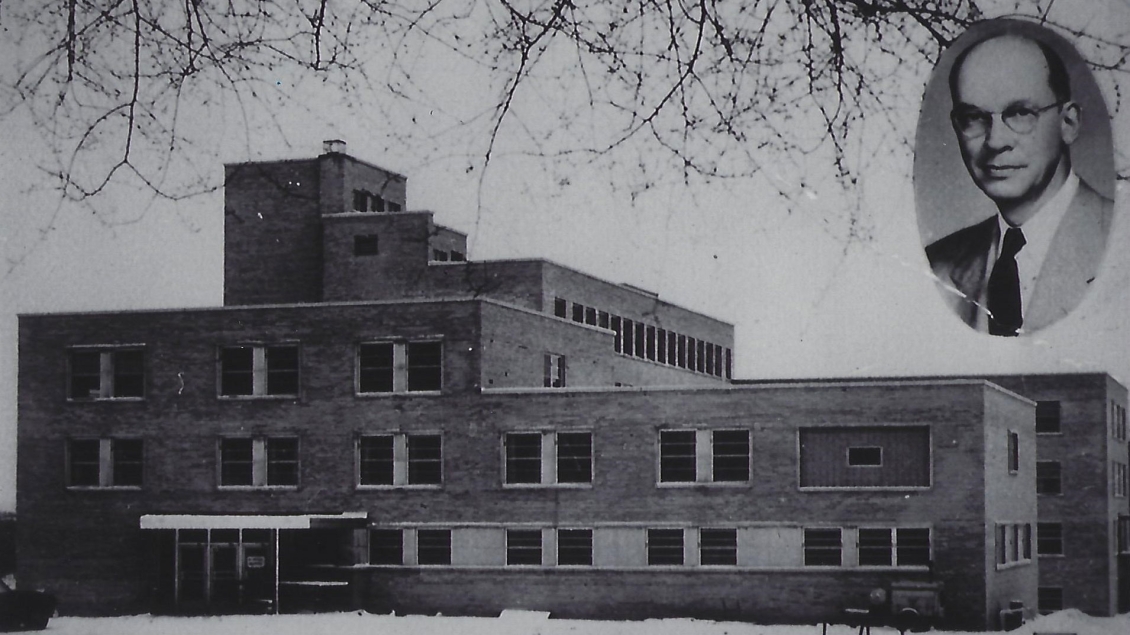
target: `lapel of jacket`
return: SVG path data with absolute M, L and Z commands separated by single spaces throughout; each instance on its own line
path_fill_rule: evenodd
M 1044 262 L 1036 279 L 1030 303 L 1024 310 L 1024 330 L 1030 332 L 1048 326 L 1066 315 L 1080 303 L 1090 283 L 1096 277 L 1105 249 L 1112 216 L 1112 203 L 1081 181 L 1079 189 L 1056 231 Z
M 954 259 L 949 274 L 950 280 L 955 288 L 961 293 L 962 300 L 958 308 L 958 313 L 967 324 L 979 329 L 980 315 L 984 310 L 987 281 L 988 259 L 993 247 L 999 240 L 999 224 L 995 215 L 970 228 L 969 240 L 962 244 L 962 253 Z

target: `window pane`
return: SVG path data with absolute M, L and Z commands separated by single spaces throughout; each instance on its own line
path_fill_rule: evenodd
M 665 364 L 667 363 L 667 346 L 668 332 L 664 329 L 661 328 L 656 330 L 656 361 Z
M 360 345 L 358 351 L 359 392 L 363 393 L 386 392 L 393 392 L 393 343 L 370 343 Z
M 111 443 L 112 465 L 112 486 L 142 486 L 142 439 L 114 439 Z
M 613 315 L 611 318 L 611 327 L 614 332 L 614 352 L 621 353 L 623 348 L 622 341 L 623 336 L 621 318 Z
M 369 564 L 394 565 L 403 565 L 403 549 L 402 530 L 396 529 L 372 529 L 370 533 Z
M 558 533 L 558 565 L 569 565 L 592 566 L 592 529 L 560 529 Z
M 113 397 L 144 397 L 144 354 L 142 350 L 123 350 L 113 352 L 112 356 L 113 370 Z
M 930 530 L 926 528 L 898 528 L 896 532 L 897 550 L 897 566 L 928 566 L 931 560 L 930 547 Z
M 442 477 L 441 437 L 437 435 L 410 435 L 407 439 L 408 463 L 408 484 L 441 484 Z
M 75 399 L 91 399 L 100 397 L 100 364 L 101 354 L 96 351 L 72 351 L 70 355 L 70 398 Z
M 646 346 L 647 342 L 646 333 L 646 327 L 643 323 L 637 322 L 634 325 L 635 344 L 634 355 L 638 358 L 645 358 L 647 354 Z
M 702 565 L 737 565 L 737 529 L 708 529 L 704 528 L 700 532 L 700 561 Z
M 221 439 L 221 485 L 230 486 L 249 486 L 253 484 L 253 443 L 251 438 L 242 438 L 238 439 Z
M 656 330 L 654 326 L 647 326 L 645 331 L 646 347 L 646 358 L 650 360 L 656 360 Z
M 536 529 L 532 530 L 507 530 L 507 565 L 541 565 L 542 559 L 541 530 Z
M 634 323 L 631 319 L 624 318 L 622 321 L 622 353 L 629 356 L 633 355 L 634 343 Z
M 696 478 L 695 443 L 696 431 L 661 431 L 660 442 L 660 482 L 694 482 Z
M 1040 555 L 1063 555 L 1063 529 L 1061 523 L 1037 523 L 1037 553 Z
M 394 443 L 391 435 L 361 437 L 359 441 L 359 485 L 392 485 L 394 474 Z
M 735 431 L 712 431 L 713 479 L 716 482 L 743 482 L 749 480 L 750 447 L 749 442 L 749 432 L 745 430 Z
M 422 565 L 449 565 L 451 561 L 451 535 L 450 530 L 430 530 L 420 529 L 417 533 L 417 553 L 418 563 Z
M 1038 461 L 1036 465 L 1036 485 L 1038 494 L 1060 494 L 1062 490 L 1061 483 L 1061 464 L 1057 461 Z
M 514 484 L 525 483 L 541 483 L 541 433 L 510 433 L 505 436 L 506 472 L 506 483 Z
M 823 529 L 806 529 L 804 531 L 804 566 L 840 566 L 842 550 L 841 530 L 837 528 Z
M 266 348 L 267 378 L 267 394 L 274 395 L 297 395 L 299 391 L 299 355 L 297 346 L 275 346 Z
M 648 552 L 648 565 L 683 565 L 683 529 L 649 529 L 647 546 Z
M 554 299 L 554 314 L 556 317 L 567 318 L 567 301 L 563 298 L 558 297 Z
M 298 438 L 271 438 L 266 440 L 267 464 L 267 485 L 278 486 L 298 486 L 299 467 Z
M 69 441 L 68 446 L 69 478 L 68 486 L 99 486 L 100 443 L 99 439 L 86 439 L 80 440 L 74 439 Z
M 1058 433 L 1062 430 L 1060 426 L 1061 420 L 1061 403 L 1058 401 L 1038 401 L 1036 407 L 1036 424 L 1035 429 L 1038 434 L 1050 433 Z
M 866 446 L 868 447 L 849 447 L 847 455 L 848 465 L 852 467 L 880 467 L 882 464 L 882 447 Z
M 253 361 L 254 353 L 252 347 L 229 347 L 221 350 L 221 395 L 253 395 Z
M 887 528 L 859 528 L 858 533 L 858 557 L 860 566 L 892 566 L 892 546 L 891 530 Z
M 590 483 L 592 479 L 592 442 L 591 433 L 585 432 L 583 433 L 558 433 L 557 438 L 557 478 L 559 483 Z
M 436 391 L 441 390 L 441 364 L 442 358 L 440 342 L 413 342 L 407 344 L 407 390 L 412 391 Z

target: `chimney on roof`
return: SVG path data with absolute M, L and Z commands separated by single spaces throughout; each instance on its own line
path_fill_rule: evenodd
M 338 153 L 345 153 L 346 143 L 344 140 L 336 139 L 332 139 L 323 141 L 323 154 Z

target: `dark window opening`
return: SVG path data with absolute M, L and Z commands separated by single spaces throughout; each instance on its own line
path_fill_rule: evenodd
M 557 565 L 592 566 L 592 529 L 560 529 L 557 533 Z
M 744 430 L 720 430 L 712 432 L 713 474 L 712 477 L 714 482 L 744 482 L 749 480 L 750 472 L 750 449 L 749 432 Z
M 569 433 L 563 433 L 556 434 L 557 468 L 557 482 L 562 483 L 590 483 L 592 479 L 592 436 L 589 432 Z
M 682 565 L 684 561 L 684 531 L 680 529 L 649 529 L 647 539 L 648 565 Z
M 451 565 L 451 531 L 447 529 L 420 529 L 417 533 L 417 562 L 421 565 Z
M 1063 555 L 1064 551 L 1063 538 L 1063 528 L 1062 523 L 1054 522 L 1042 522 L 1037 524 L 1037 555 Z
M 407 440 L 407 475 L 408 483 L 414 485 L 437 485 L 442 483 L 442 452 L 440 435 L 408 435 Z
M 393 391 L 393 382 L 394 368 L 392 343 L 371 343 L 359 345 L 358 352 L 359 393 L 384 393 Z
M 561 318 L 567 318 L 568 312 L 568 303 L 564 298 L 556 297 L 554 300 L 554 315 Z
M 694 482 L 696 478 L 696 431 L 660 431 L 660 482 Z
M 78 487 L 95 487 L 100 485 L 100 441 L 96 439 L 73 439 L 68 442 L 68 485 Z
M 1035 428 L 1037 434 L 1055 434 L 1061 432 L 1061 401 L 1039 401 L 1036 405 L 1036 424 Z
M 368 235 L 354 235 L 354 249 L 353 247 L 354 256 L 371 256 L 379 254 L 379 241 L 377 233 Z
M 407 346 L 407 391 L 437 391 L 441 389 L 442 379 L 441 365 L 442 359 L 441 342 L 409 342 Z
M 221 440 L 221 485 L 228 486 L 250 486 L 254 484 L 253 477 L 253 440 L 249 438 L 226 438 Z
M 505 437 L 505 482 L 509 484 L 535 484 L 541 482 L 541 433 L 508 433 Z
M 110 446 L 112 471 L 109 485 L 121 487 L 138 487 L 142 486 L 143 470 L 142 439 L 110 439 Z
M 369 554 L 369 563 L 377 565 L 403 565 L 403 543 L 402 530 L 396 529 L 371 529 L 370 533 Z
M 858 533 L 858 560 L 860 566 L 892 566 L 892 537 L 890 528 L 859 528 Z
M 1038 461 L 1036 465 L 1036 489 L 1038 494 L 1058 495 L 1062 493 L 1061 470 L 1061 464 L 1057 461 Z
M 359 443 L 359 484 L 364 485 L 392 485 L 394 477 L 394 438 L 390 435 L 360 437 Z
M 730 528 L 705 528 L 700 530 L 700 564 L 705 565 L 737 565 L 737 530 Z
M 296 395 L 299 391 L 299 361 L 298 346 L 272 346 L 266 348 L 265 357 L 267 368 L 267 383 L 266 390 L 268 395 Z
M 849 466 L 854 467 L 880 467 L 882 464 L 882 447 L 867 446 L 865 447 L 848 447 L 847 460 Z
M 507 530 L 507 565 L 542 565 L 542 531 L 537 529 L 529 530 L 513 530 Z
M 840 566 L 842 559 L 842 545 L 841 528 L 805 528 L 804 533 L 804 540 L 803 549 L 805 566 Z

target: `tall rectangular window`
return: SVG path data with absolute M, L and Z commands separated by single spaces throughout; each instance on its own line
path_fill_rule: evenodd
M 71 349 L 69 357 L 68 397 L 73 400 L 118 399 L 139 399 L 145 397 L 145 358 L 143 349 L 139 348 L 103 349 Z
M 634 355 L 635 332 L 634 327 L 634 323 L 631 319 L 624 318 L 622 321 L 622 348 L 621 352 L 625 355 L 630 356 Z
M 667 364 L 667 354 L 668 346 L 667 339 L 668 331 L 661 328 L 656 330 L 656 361 L 663 364 Z
M 236 396 L 297 396 L 299 391 L 299 359 L 298 344 L 266 346 L 251 345 L 222 347 L 219 354 L 220 376 L 220 395 L 225 397 Z
M 564 355 L 550 353 L 546 353 L 543 360 L 544 372 L 544 387 L 553 388 L 561 388 L 566 386 L 566 359 Z
M 579 323 L 584 323 L 584 318 L 585 306 L 579 303 L 574 302 L 572 306 L 572 321 Z
M 585 324 L 595 326 L 597 325 L 597 310 L 593 307 L 585 307 Z
M 220 487 L 297 487 L 299 478 L 299 458 L 298 439 L 294 437 L 257 437 L 253 438 L 221 438 L 219 447 Z
M 702 528 L 700 532 L 700 565 L 728 565 L 732 566 L 737 564 L 737 530 L 733 528 Z
M 667 352 L 666 363 L 669 365 L 676 366 L 678 362 L 678 337 L 676 333 L 672 332 L 668 332 L 667 339 Z
M 677 365 L 681 368 L 688 368 L 687 357 L 687 336 L 680 334 L 677 340 Z
M 841 566 L 842 560 L 842 530 L 838 528 L 804 528 L 803 533 L 803 553 L 805 566 Z
M 656 328 L 653 326 L 646 326 L 645 334 L 646 358 L 650 360 L 655 361 L 657 357 L 656 344 Z
M 592 529 L 557 529 L 557 565 L 592 566 L 592 556 L 593 546 Z
M 598 311 L 598 317 L 597 324 L 600 328 L 609 329 L 610 327 L 610 314 L 606 311 Z
M 666 565 L 682 565 L 684 561 L 684 529 L 647 529 L 647 544 L 648 564 L 653 566 Z
M 380 565 L 403 565 L 403 531 L 399 529 L 371 529 L 369 535 L 369 564 Z
M 451 565 L 451 529 L 418 529 L 417 534 L 417 561 L 419 565 Z
M 142 440 L 134 438 L 103 438 L 101 439 L 69 439 L 67 443 L 67 487 L 141 487 L 143 474 Z
M 506 533 L 506 541 L 507 565 L 515 565 L 540 566 L 542 562 L 542 531 L 538 529 L 509 529 Z
M 614 332 L 614 349 L 617 354 L 623 352 L 623 334 L 621 317 L 613 315 L 611 317 L 611 328 Z
M 1020 460 L 1019 453 L 1019 438 L 1018 433 L 1009 430 L 1007 434 L 1008 470 L 1010 474 L 1014 474 L 1018 473 Z
M 358 486 L 430 486 L 442 484 L 442 440 L 440 434 L 418 434 L 391 433 L 360 436 L 357 444 Z
M 1058 461 L 1037 461 L 1036 468 L 1036 489 L 1038 494 L 1057 495 L 1062 494 L 1061 469 L 1061 463 Z
M 398 342 L 366 342 L 358 345 L 356 362 L 357 381 L 356 386 L 358 394 L 375 394 L 401 392 L 433 392 L 442 390 L 442 343 L 437 341 Z
M 554 297 L 554 316 L 562 318 L 568 318 L 568 303 L 566 299 L 558 297 Z
M 1037 535 L 1036 542 L 1038 555 L 1063 555 L 1064 551 L 1063 532 L 1063 527 L 1062 523 L 1056 522 L 1041 522 L 1037 524 Z
M 1038 401 L 1036 405 L 1036 421 L 1035 430 L 1037 434 L 1057 434 L 1061 432 L 1061 401 Z
M 556 434 L 557 483 L 592 483 L 592 432 L 560 432 Z

